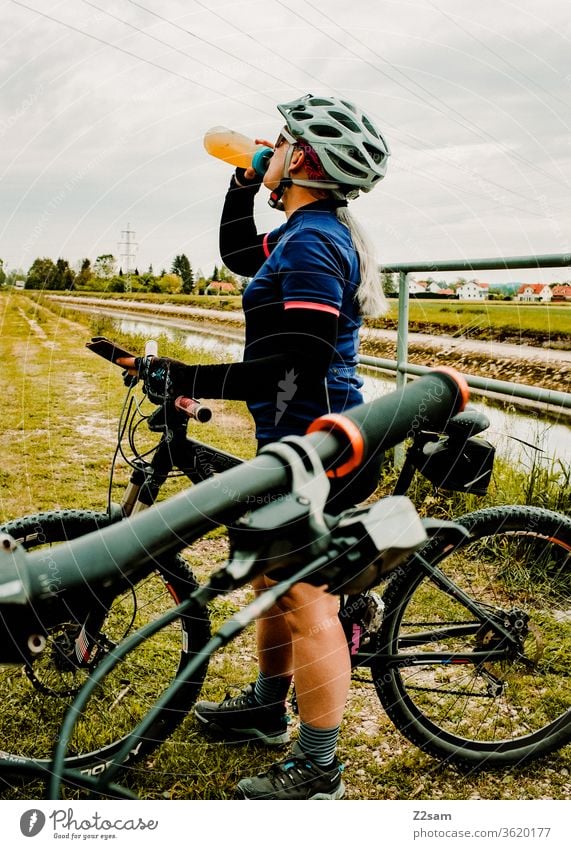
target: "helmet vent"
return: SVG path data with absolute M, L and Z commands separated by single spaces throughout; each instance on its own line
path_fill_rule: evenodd
M 331 160 L 339 170 L 343 172 L 349 177 L 354 177 L 360 179 L 362 179 L 367 176 L 367 172 L 359 168 L 355 164 L 351 164 L 344 159 L 336 155 L 333 151 L 329 151 L 328 154 Z
M 375 163 L 378 164 L 384 160 L 385 153 L 372 145 L 364 142 L 363 146 L 369 154 Z
M 335 139 L 342 138 L 343 132 L 335 126 L 323 124 L 312 124 L 309 128 L 315 135 L 324 138 L 330 138 Z
M 353 113 L 357 114 L 357 111 L 355 105 L 347 101 L 341 100 L 340 102 L 347 108 L 351 110 Z
M 356 133 L 360 133 L 360 129 L 357 123 L 351 119 L 349 115 L 334 111 L 330 110 L 329 114 L 332 118 L 340 123 L 349 130 Z
M 290 113 L 292 118 L 296 120 L 305 121 L 313 119 L 313 114 L 309 112 L 303 107 L 299 107 L 298 109 Z
M 379 134 L 377 130 L 370 121 L 364 114 L 362 120 L 363 124 L 366 128 L 375 138 L 379 138 Z

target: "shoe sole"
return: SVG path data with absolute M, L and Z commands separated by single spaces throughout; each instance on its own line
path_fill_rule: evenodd
M 290 741 L 290 733 L 288 729 L 284 732 L 274 735 L 268 735 L 256 728 L 226 728 L 219 725 L 214 721 L 203 717 L 195 711 L 193 715 L 210 731 L 212 731 L 229 742 L 237 744 L 241 742 L 250 741 L 263 743 L 265 745 L 271 747 L 283 746 Z M 228 738 L 227 735 L 234 735 Z

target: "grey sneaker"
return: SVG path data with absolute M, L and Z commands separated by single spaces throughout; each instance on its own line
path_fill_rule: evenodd
M 249 684 L 237 697 L 227 698 L 221 702 L 199 701 L 194 708 L 195 717 L 210 730 L 215 731 L 221 736 L 234 742 L 244 742 L 250 740 L 257 740 L 269 746 L 281 746 L 289 741 L 288 717 L 284 705 L 259 705 L 254 698 L 254 684 Z
M 336 758 L 330 768 L 323 768 L 313 762 L 295 743 L 291 755 L 286 759 L 271 766 L 269 770 L 254 777 L 242 779 L 238 784 L 236 794 L 237 798 L 252 800 L 334 800 L 342 798 L 345 792 L 345 786 L 341 777 L 343 767 Z

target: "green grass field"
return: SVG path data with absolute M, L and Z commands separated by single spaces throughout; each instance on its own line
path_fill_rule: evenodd
M 469 335 L 474 338 L 504 340 L 540 342 L 559 341 L 568 343 L 564 347 L 571 347 L 571 304 L 520 304 L 516 302 L 486 301 L 477 303 L 448 301 L 437 301 L 412 299 L 409 306 L 410 328 L 424 332 L 443 332 L 454 335 Z M 391 304 L 391 319 L 395 320 L 397 313 L 396 304 Z M 374 326 L 382 326 L 382 320 L 373 321 Z
M 0 389 L 3 400 L 3 424 L 0 437 L 1 520 L 55 507 L 105 510 L 107 498 L 108 472 L 115 444 L 117 423 L 125 391 L 118 370 L 87 351 L 84 346 L 91 335 L 111 331 L 106 319 L 89 326 L 57 310 L 39 306 L 26 295 L 0 295 L 1 355 Z M 512 799 L 567 798 L 571 795 L 571 755 L 568 751 L 527 767 L 500 774 L 463 774 L 426 756 L 405 740 L 387 719 L 369 682 L 353 684 L 342 732 L 340 755 L 345 763 L 349 799 Z M 178 731 L 149 758 L 135 767 L 128 777 L 129 786 L 143 798 L 174 799 L 230 799 L 237 779 L 267 767 L 275 754 L 253 746 L 230 747 L 203 736 L 192 717 L 188 717 Z M 251 629 L 212 659 L 202 697 L 222 698 L 231 685 L 250 682 L 256 670 L 256 650 Z M 213 422 L 200 427 L 197 437 L 245 457 L 253 456 L 255 444 L 250 420 L 242 404 L 216 402 Z M 30 735 L 20 742 L 23 749 L 37 738 L 39 724 L 55 735 L 59 710 L 32 692 L 23 709 L 36 705 L 39 714 L 30 717 L 28 731 L 20 721 L 17 731 L 10 731 L 9 718 L 3 718 L 2 748 L 18 747 L 22 733 Z M 445 516 L 484 505 L 476 497 L 438 496 L 423 482 L 410 494 L 430 515 Z M 226 535 L 218 531 L 194 544 L 188 560 L 200 581 L 227 556 Z M 525 484 L 512 470 L 501 471 L 490 492 L 488 503 L 525 500 Z M 250 591 L 243 590 L 212 605 L 212 620 L 217 624 L 242 606 Z M 20 670 L 0 668 L 0 677 L 13 696 L 26 682 Z M 115 494 L 117 498 L 128 479 L 128 468 L 121 462 L 118 466 Z M 140 351 L 142 339 L 114 333 L 117 341 Z M 12 798 L 35 798 L 39 791 L 32 786 L 12 791 Z M 182 346 L 161 341 L 161 350 L 172 356 L 182 356 Z M 109 734 L 109 720 L 100 718 L 102 735 Z M 184 484 L 179 477 L 168 490 L 171 494 Z M 393 478 L 389 475 L 382 486 L 388 492 Z M 554 481 L 554 496 L 562 487 Z M 538 491 L 527 492 L 533 502 Z M 1 698 L 6 712 L 7 696 Z M 154 669 L 152 656 L 146 662 Z M 142 446 L 149 437 L 141 435 Z

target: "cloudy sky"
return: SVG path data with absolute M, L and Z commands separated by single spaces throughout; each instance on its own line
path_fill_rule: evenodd
M 73 264 L 85 256 L 120 252 L 121 233 L 128 227 L 136 233 L 138 270 L 169 268 L 174 254 L 186 252 L 194 268 L 209 273 L 218 261 L 217 240 L 218 213 L 231 171 L 204 151 L 201 138 L 210 126 L 222 124 L 252 136 L 275 138 L 281 124 L 274 104 L 308 93 L 344 95 L 369 111 L 390 142 L 392 154 L 386 181 L 351 206 L 375 241 L 382 262 L 564 253 L 571 248 L 569 188 L 570 175 L 571 21 L 568 0 L 469 0 L 206 0 L 0 0 L 1 19 L 0 142 L 0 255 L 7 266 L 27 269 L 36 256 L 65 257 Z M 546 280 L 571 278 L 569 270 L 479 274 L 487 280 Z M 265 192 L 257 207 L 260 230 L 280 224 L 280 214 L 268 209 Z

